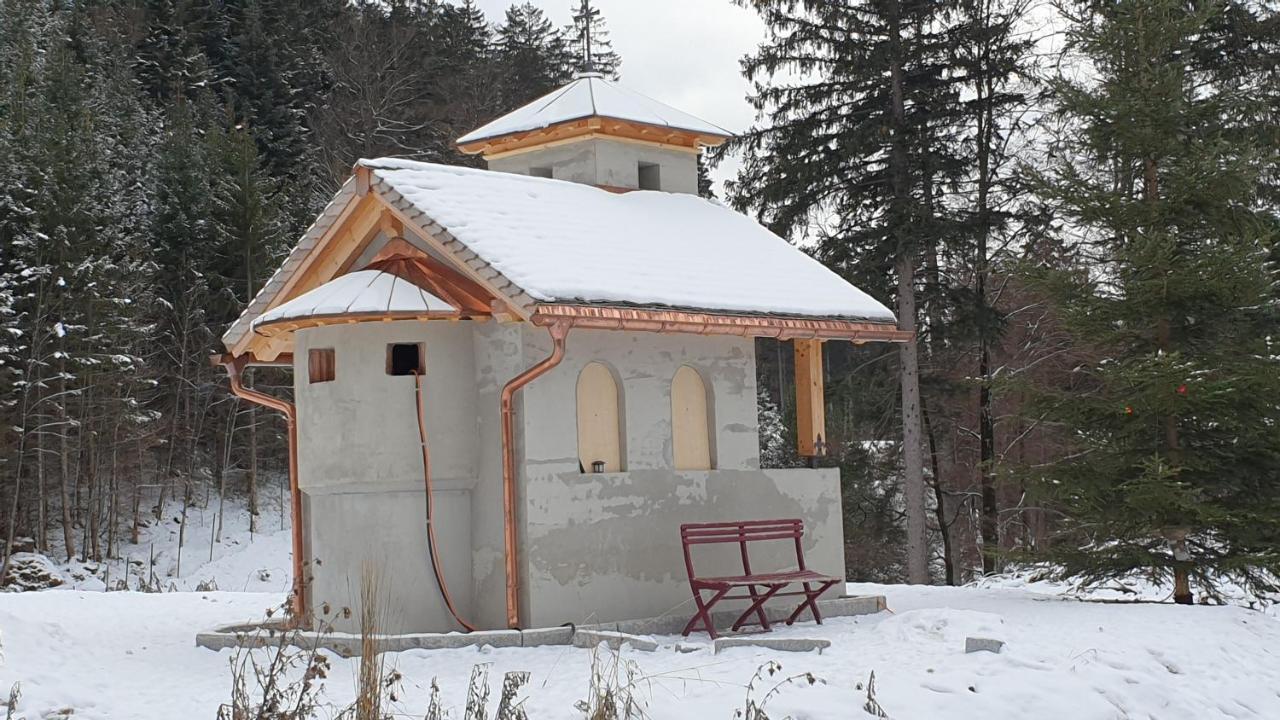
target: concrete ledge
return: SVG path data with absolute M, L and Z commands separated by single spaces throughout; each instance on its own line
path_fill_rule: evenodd
M 657 651 L 658 643 L 652 639 L 621 632 L 584 630 L 580 629 L 573 633 L 572 644 L 577 648 L 592 649 L 602 644 L 615 651 L 620 650 L 624 644 L 629 645 L 634 649 L 639 651 L 650 652 Z
M 467 633 L 422 633 L 375 636 L 377 652 L 398 652 L 415 649 L 431 650 L 489 646 L 497 648 L 551 645 L 570 645 L 591 648 L 603 642 L 615 651 L 626 643 L 638 650 L 654 651 L 659 643 L 645 635 L 678 635 L 688 621 L 688 617 L 668 615 L 659 617 L 590 625 L 553 627 L 524 630 L 490 630 Z M 322 633 L 306 630 L 290 631 L 281 620 L 271 620 L 258 624 L 235 624 L 196 634 L 196 646 L 217 651 L 229 648 L 261 648 L 285 643 L 328 650 L 344 657 L 359 655 L 361 643 L 360 635 L 347 633 Z M 796 651 L 819 649 L 830 645 L 829 641 L 771 637 L 757 633 L 747 637 L 727 637 L 718 639 L 714 646 L 716 653 L 723 647 L 753 646 Z M 888 609 L 883 596 L 834 597 L 817 603 L 824 618 L 874 614 Z M 730 610 L 712 613 L 716 627 L 728 627 L 742 611 Z M 771 621 L 782 622 L 794 607 L 782 606 L 765 610 Z M 800 650 L 795 643 L 826 643 Z M 812 620 L 806 613 L 798 623 L 810 624 Z
M 680 634 L 691 616 L 692 612 L 689 616 L 666 615 L 661 617 L 621 621 L 614 623 L 578 626 L 587 629 L 614 631 L 638 635 L 665 635 Z M 817 604 L 823 617 L 839 617 L 878 613 L 888 609 L 884 596 L 847 596 L 819 600 Z M 728 627 L 738 618 L 742 609 L 715 611 L 711 615 L 717 628 Z M 793 604 L 766 608 L 766 616 L 772 622 L 783 622 L 795 608 Z M 812 616 L 806 611 L 797 622 L 812 622 Z
M 824 639 L 794 638 L 759 636 L 749 637 L 726 637 L 718 638 L 713 642 L 714 654 L 718 654 L 727 649 L 741 647 L 750 647 L 789 652 L 806 652 L 817 650 L 819 654 L 831 645 L 830 640 Z

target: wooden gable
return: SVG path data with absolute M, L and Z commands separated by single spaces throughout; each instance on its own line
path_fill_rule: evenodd
M 452 253 L 427 229 L 421 227 L 424 218 L 410 218 L 381 194 L 370 190 L 369 170 L 360 166 L 357 171 L 357 190 L 333 223 L 288 273 L 264 310 L 269 311 L 346 273 L 364 268 L 381 269 L 404 278 L 461 308 L 468 317 L 493 315 L 501 319 L 523 319 L 524 314 L 505 299 L 503 293 L 474 269 L 464 263 L 438 259 L 451 257 Z M 231 350 L 231 356 L 251 355 L 260 361 L 271 361 L 284 354 L 292 352 L 293 332 L 266 334 L 252 331 L 244 334 Z M 370 262 L 361 267 L 355 265 L 381 234 L 389 239 Z M 408 232 L 420 243 L 435 250 L 438 257 L 424 252 L 405 238 Z

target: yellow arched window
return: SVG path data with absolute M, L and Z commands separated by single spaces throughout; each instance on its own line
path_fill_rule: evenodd
M 585 366 L 579 377 L 577 385 L 577 422 L 579 459 L 582 470 L 589 473 L 595 471 L 595 464 L 603 462 L 603 472 L 618 472 L 623 470 L 621 452 L 620 396 L 614 376 L 606 366 L 596 361 Z
M 709 470 L 713 468 L 710 438 L 710 417 L 706 387 L 700 374 L 690 366 L 681 366 L 672 378 L 671 391 L 672 430 L 674 465 L 676 470 Z

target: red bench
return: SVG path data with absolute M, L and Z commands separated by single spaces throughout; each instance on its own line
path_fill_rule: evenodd
M 820 595 L 842 580 L 806 569 L 802 546 L 803 522 L 798 519 L 784 519 L 711 523 L 681 524 L 681 536 L 687 573 L 697 611 L 682 631 L 685 637 L 700 626 L 713 638 L 717 636 L 711 614 L 715 605 L 723 600 L 751 600 L 750 604 L 734 623 L 731 630 L 736 631 L 746 625 L 759 625 L 765 630 L 772 629 L 764 610 L 765 602 L 778 597 L 803 596 L 803 600 L 784 622 L 791 626 L 807 607 L 820 625 L 821 617 L 816 602 Z M 742 574 L 732 576 L 700 577 L 694 571 L 691 546 L 708 544 L 737 544 L 741 550 Z M 794 543 L 796 570 L 756 574 L 752 572 L 748 550 L 748 543 L 791 539 Z M 803 589 L 783 592 L 786 587 L 798 585 Z M 730 595 L 731 590 L 746 589 L 744 594 Z M 748 620 L 754 613 L 756 621 Z

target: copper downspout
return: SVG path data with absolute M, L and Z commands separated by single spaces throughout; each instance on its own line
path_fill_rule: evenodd
M 507 621 L 510 628 L 515 629 L 520 627 L 520 617 L 518 596 L 519 582 L 516 529 L 516 473 L 514 441 L 515 427 L 513 397 L 516 392 L 560 363 L 565 353 L 565 341 L 572 324 L 570 320 L 559 320 L 550 324 L 547 328 L 553 342 L 552 353 L 546 358 L 515 377 L 506 384 L 501 392 L 504 528 Z
M 295 623 L 306 624 L 307 608 L 304 593 L 305 585 L 303 570 L 302 502 L 298 479 L 297 426 L 295 404 L 243 386 L 240 375 L 247 362 L 246 355 L 222 362 L 227 371 L 232 392 L 238 397 L 279 412 L 285 416 L 288 432 L 289 480 L 291 501 L 292 537 L 292 609 Z

